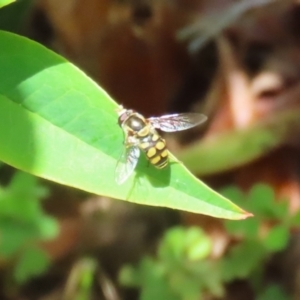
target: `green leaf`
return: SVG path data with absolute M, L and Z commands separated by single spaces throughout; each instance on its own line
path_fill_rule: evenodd
M 266 258 L 267 254 L 264 248 L 261 244 L 261 242 L 255 241 L 245 241 L 245 242 L 234 247 L 230 251 L 227 257 L 223 260 L 222 264 L 222 268 L 223 276 L 224 280 L 228 282 L 234 279 L 239 278 L 243 279 L 248 277 L 251 273 L 261 265 L 262 261 Z
M 279 220 L 285 222 L 290 222 L 289 212 L 288 201 L 276 201 L 275 193 L 271 187 L 265 184 L 258 183 L 254 185 L 248 193 L 243 193 L 241 190 L 234 186 L 228 187 L 222 190 L 221 194 L 230 199 L 237 205 L 242 205 L 247 209 L 253 212 L 257 221 L 274 220 Z M 241 224 L 237 225 L 233 224 L 234 228 L 240 226 Z M 252 222 L 248 219 L 247 222 L 242 223 L 245 224 Z
M 257 300 L 268 300 L 272 299 L 281 300 L 290 300 L 293 298 L 289 296 L 288 296 L 286 292 L 284 291 L 282 287 L 278 285 L 273 284 L 268 286 L 267 286 L 263 292 L 259 296 L 258 294 Z
M 281 220 L 286 218 L 289 214 L 288 207 L 288 201 L 279 202 L 275 200 L 275 194 L 273 190 L 270 186 L 263 184 L 257 184 L 253 186 L 249 194 L 248 198 L 249 203 L 251 203 L 251 209 L 254 211 L 255 215 L 263 219 L 276 219 Z
M 38 185 L 37 178 L 29 174 L 18 171 L 14 175 L 8 186 L 0 190 L 0 234 L 1 238 L 0 245 L 0 253 L 4 256 L 9 256 L 13 255 L 21 249 L 27 244 L 37 240 L 43 240 L 50 239 L 58 235 L 59 230 L 57 221 L 53 218 L 45 215 L 40 203 L 40 197 L 46 196 L 45 190 L 42 186 Z
M 7 5 L 16 1 L 17 0 L 0 0 L 0 8 Z
M 158 255 L 160 259 L 164 261 L 169 263 L 171 265 L 175 264 L 178 262 L 180 263 L 184 258 L 184 247 L 185 231 L 183 227 L 179 226 L 178 227 L 172 228 L 166 232 L 160 244 L 158 251 Z
M 24 251 L 18 261 L 14 271 L 14 275 L 18 283 L 23 283 L 31 277 L 36 276 L 46 271 L 49 265 L 50 261 L 50 260 L 46 252 L 39 248 L 34 247 L 30 247 Z
M 157 273 L 154 268 L 154 270 L 149 270 L 147 278 L 147 281 L 145 281 L 143 287 L 141 291 L 140 299 L 143 300 L 151 300 L 155 299 L 160 300 L 181 300 L 179 296 L 175 295 L 164 278 L 157 274 Z
M 258 219 L 257 218 L 253 218 L 251 219 L 245 220 L 241 222 L 226 221 L 225 223 L 225 227 L 228 233 L 239 237 L 243 237 L 248 239 L 250 238 L 254 238 L 258 237 L 259 228 L 260 224 Z
M 186 274 L 186 273 L 179 270 L 175 270 L 175 273 L 174 271 L 169 273 L 168 276 L 168 282 L 171 290 L 174 294 L 180 296 L 178 297 L 179 299 L 188 300 L 186 299 L 192 300 L 196 300 L 201 299 L 201 293 L 200 286 L 197 281 L 197 277 L 192 275 L 193 274 Z
M 290 226 L 295 226 L 299 227 L 300 225 L 300 211 L 299 211 L 294 215 L 292 216 L 290 222 Z
M 224 197 L 229 198 L 236 204 L 239 205 L 243 205 L 247 206 L 248 205 L 248 201 L 245 201 L 245 194 L 241 189 L 236 186 L 227 186 L 221 190 L 221 193 Z
M 151 258 L 144 257 L 135 271 L 133 269 L 132 280 L 135 276 L 135 284 L 141 287 L 140 298 L 142 300 L 150 300 L 154 299 L 161 300 L 181 300 L 172 290 L 168 281 L 167 275 L 165 271 L 165 268 L 162 263 L 157 262 Z
M 299 130 L 300 125 L 299 118 L 299 110 L 293 109 L 293 110 L 281 112 L 274 115 L 270 118 L 255 124 L 251 127 L 242 130 L 238 130 L 224 133 L 219 136 L 202 140 L 192 146 L 188 147 L 180 153 L 178 155 L 179 160 L 183 162 L 192 172 L 202 176 L 223 172 L 241 166 L 254 160 L 269 152 L 284 142 L 295 130 Z
M 207 257 L 211 252 L 212 248 L 212 244 L 211 240 L 200 228 L 196 227 L 192 227 L 186 230 L 185 242 L 184 240 L 186 251 L 185 249 L 186 255 L 189 261 L 195 261 L 203 259 Z
M 290 236 L 288 228 L 285 227 L 281 225 L 280 225 L 273 227 L 268 234 L 264 241 L 264 243 L 267 249 L 272 252 L 276 251 L 280 251 L 286 248 L 287 245 L 289 240 L 289 236 Z
M 12 32 L 19 33 L 24 32 L 25 28 L 24 24 L 28 23 L 28 18 L 30 13 L 32 13 L 32 2 L 35 0 L 24 0 L 12 1 L 4 0 L 4 2 L 9 2 L 12 4 L 6 6 L 1 9 L 0 10 L 0 30 L 4 30 Z
M 0 32 L 0 129 L 0 159 L 7 163 L 32 174 L 94 193 L 147 205 L 168 207 L 230 219 L 243 219 L 250 215 L 199 181 L 180 162 L 172 162 L 166 169 L 158 170 L 148 164 L 143 155 L 134 174 L 122 185 L 116 185 L 114 177 L 115 167 L 123 149 L 123 134 L 117 123 L 116 104 L 106 93 L 78 69 L 64 59 L 36 43 L 25 38 L 5 32 Z
M 186 260 L 190 262 L 204 259 L 210 254 L 212 246 L 210 238 L 199 228 L 197 227 L 184 228 L 184 227 L 177 226 L 168 230 L 164 236 L 162 241 L 159 247 L 158 255 L 160 259 L 172 265 L 173 264 L 181 263 Z
M 59 226 L 57 221 L 55 218 L 43 215 L 38 218 L 36 218 L 36 222 L 38 226 L 39 230 L 39 234 L 41 239 L 45 240 L 49 240 L 53 239 L 58 236 L 59 232 Z
M 122 286 L 123 285 L 129 287 L 138 287 L 141 282 L 141 278 L 138 270 L 132 266 L 127 264 L 122 267 L 118 275 L 118 280 Z
M 1 236 L 0 251 L 1 256 L 6 257 L 12 256 L 14 254 L 26 243 L 31 242 L 36 239 L 38 235 L 36 227 L 30 224 L 26 224 L 18 222 L 15 220 L 5 219 L 0 221 L 0 226 L 1 230 L 0 232 Z
M 15 173 L 9 185 L 6 189 L 6 191 L 0 199 L 0 218 L 11 218 L 16 221 L 31 224 L 35 223 L 38 218 L 44 215 L 41 205 L 39 202 L 41 197 L 45 196 L 47 192 L 43 187 L 38 185 L 37 178 L 31 175 L 19 171 Z

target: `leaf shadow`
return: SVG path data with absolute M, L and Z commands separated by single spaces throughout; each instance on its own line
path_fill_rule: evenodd
M 137 174 L 137 178 L 144 178 L 148 180 L 153 187 L 162 188 L 162 187 L 166 187 L 170 185 L 171 171 L 170 164 L 168 164 L 165 168 L 161 169 L 155 168 L 145 157 L 141 157 L 136 169 Z

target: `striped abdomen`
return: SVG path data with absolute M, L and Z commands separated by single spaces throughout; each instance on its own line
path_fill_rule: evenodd
M 154 132 L 150 132 L 147 136 L 142 139 L 140 145 L 139 143 L 139 148 L 143 151 L 145 152 L 147 158 L 150 162 L 153 165 L 157 168 L 161 169 L 165 167 L 168 163 L 168 149 L 167 151 L 165 140 L 156 133 Z

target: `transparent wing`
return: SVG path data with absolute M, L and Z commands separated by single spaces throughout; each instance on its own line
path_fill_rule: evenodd
M 166 115 L 159 117 L 153 117 L 148 119 L 148 120 L 154 127 L 166 132 L 171 132 L 185 130 L 196 126 L 206 121 L 207 117 L 205 115 L 196 113 L 184 113 L 180 114 L 176 114 Z
M 123 183 L 127 180 L 134 170 L 137 164 L 139 158 L 140 152 L 139 148 L 137 146 L 133 146 L 131 147 L 126 147 L 117 163 L 115 173 L 115 179 L 117 183 L 119 185 Z

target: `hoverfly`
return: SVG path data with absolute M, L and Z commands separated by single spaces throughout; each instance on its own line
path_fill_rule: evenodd
M 196 113 L 187 113 L 164 115 L 160 117 L 156 117 L 146 118 L 133 110 L 126 110 L 121 105 L 118 111 L 118 124 L 123 129 L 124 135 L 124 150 L 120 158 L 117 163 L 115 174 L 116 183 L 120 184 L 124 183 L 133 172 L 137 164 L 141 151 L 145 153 L 147 159 L 156 168 L 161 169 L 167 166 L 169 153 L 167 149 L 165 140 L 158 134 L 157 129 L 167 132 L 172 132 L 184 130 L 191 128 L 205 122 L 207 118 L 205 115 Z

